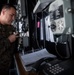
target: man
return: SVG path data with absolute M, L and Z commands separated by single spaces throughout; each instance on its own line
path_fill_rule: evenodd
M 0 75 L 9 75 L 9 70 L 11 65 L 14 52 L 15 48 L 15 42 L 17 38 L 17 33 L 13 34 L 14 30 L 15 32 L 15 28 L 14 28 L 12 24 L 11 26 L 11 24 L 15 18 L 16 13 L 16 9 L 13 5 L 7 4 L 6 4 L 2 6 L 0 10 Z

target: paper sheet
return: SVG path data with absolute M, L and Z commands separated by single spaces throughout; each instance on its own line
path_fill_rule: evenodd
M 31 64 L 37 61 L 42 58 L 47 57 L 53 57 L 51 58 L 57 57 L 55 55 L 51 54 L 44 48 L 44 49 L 31 53 L 21 56 L 21 58 L 25 65 Z
M 45 17 L 45 28 L 46 36 L 46 40 L 49 41 L 54 42 L 54 38 L 53 33 L 50 26 L 51 26 L 50 17 L 50 15 L 49 15 Z

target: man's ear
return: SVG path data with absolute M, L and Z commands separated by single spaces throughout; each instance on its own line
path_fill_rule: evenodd
M 6 11 L 6 9 L 2 9 L 1 14 L 3 14 L 4 15 Z

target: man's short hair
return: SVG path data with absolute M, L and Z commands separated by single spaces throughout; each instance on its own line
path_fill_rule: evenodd
M 14 8 L 16 11 L 16 7 L 14 5 L 10 4 L 2 4 L 0 7 L 0 14 L 3 8 L 6 9 Z

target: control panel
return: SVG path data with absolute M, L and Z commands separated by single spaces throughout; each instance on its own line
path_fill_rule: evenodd
M 50 64 L 49 62 L 43 65 L 42 69 L 44 70 L 42 70 L 44 75 L 69 75 L 74 72 L 73 71 L 73 69 L 72 71 L 73 67 L 73 63 L 72 65 L 73 61 L 69 60 L 65 60 L 65 61 L 54 59 L 56 60 L 50 61 Z M 73 75 L 74 74 L 72 74 L 72 75 Z
M 72 14 L 69 12 L 68 11 L 69 8 L 70 10 L 71 6 L 70 0 L 56 0 L 50 4 L 49 8 L 48 12 L 49 10 L 51 24 L 51 29 L 54 35 L 55 34 L 63 34 L 61 33 L 66 34 L 71 34 L 73 30 L 72 27 L 73 29 L 72 24 Z

